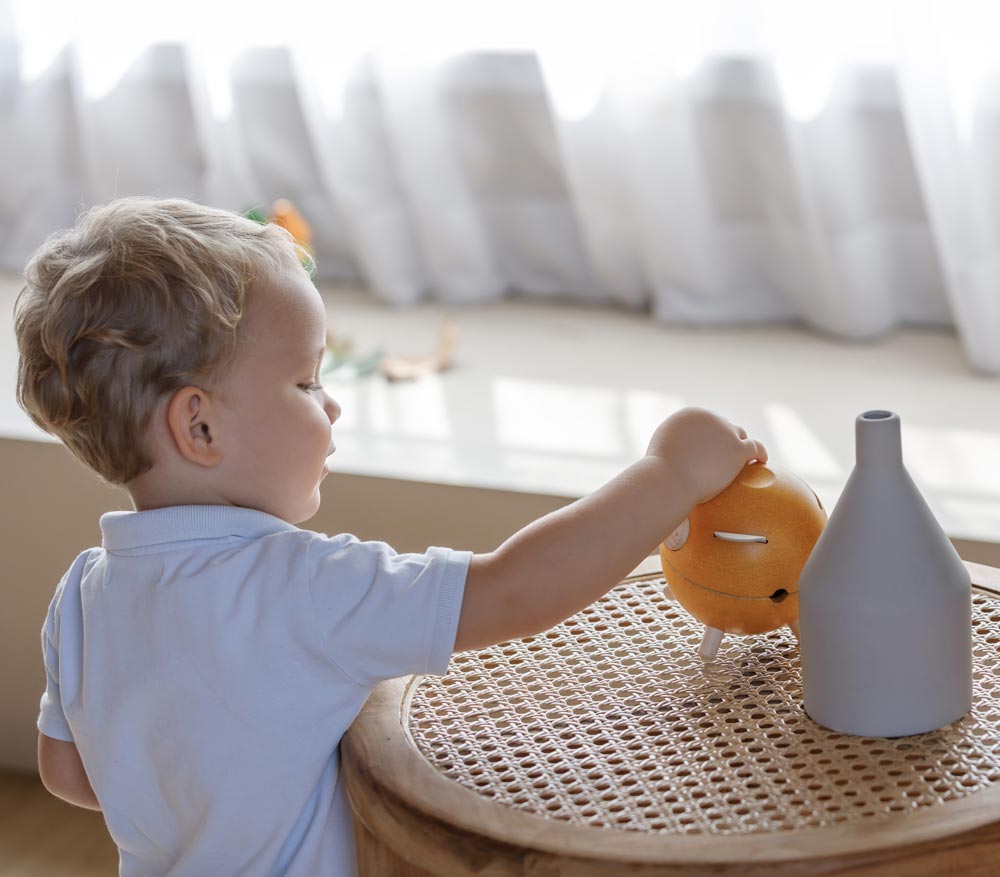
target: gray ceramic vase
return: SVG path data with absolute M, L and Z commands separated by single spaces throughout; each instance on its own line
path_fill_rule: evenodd
M 800 640 L 805 711 L 815 722 L 836 731 L 860 736 L 895 737 L 933 731 L 959 719 L 970 710 L 972 701 L 971 583 L 969 573 L 902 464 L 900 417 L 889 411 L 868 411 L 856 418 L 856 465 L 799 579 Z

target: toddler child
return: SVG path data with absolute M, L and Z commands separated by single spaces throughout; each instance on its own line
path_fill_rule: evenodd
M 327 325 L 324 305 L 287 231 L 186 201 L 128 198 L 86 211 L 73 229 L 54 233 L 28 263 L 14 315 L 19 352 L 18 401 L 38 425 L 57 436 L 105 481 L 126 486 L 135 509 L 101 516 L 102 545 L 80 553 L 56 588 L 41 634 L 47 682 L 38 717 L 40 777 L 50 792 L 76 805 L 102 810 L 125 875 L 347 875 L 355 871 L 351 816 L 339 773 L 339 742 L 378 681 L 407 674 L 445 674 L 451 654 L 538 633 L 579 611 L 610 589 L 682 522 L 694 505 L 717 495 L 750 460 L 766 461 L 766 449 L 729 421 L 705 409 L 685 408 L 655 429 L 645 456 L 591 495 L 537 520 L 485 555 L 433 546 L 422 553 L 398 554 L 385 544 L 297 528 L 316 512 L 340 408 L 319 381 Z

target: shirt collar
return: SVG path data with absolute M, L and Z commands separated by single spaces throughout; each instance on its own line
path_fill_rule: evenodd
M 222 538 L 232 536 L 254 538 L 282 531 L 298 529 L 293 525 L 272 515 L 253 509 L 234 506 L 188 505 L 141 511 L 114 511 L 103 514 L 100 519 L 104 549 L 119 550 L 191 540 Z

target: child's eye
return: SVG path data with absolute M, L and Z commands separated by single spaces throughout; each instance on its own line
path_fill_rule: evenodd
M 307 392 L 313 392 L 318 391 L 323 389 L 322 384 L 310 383 L 308 384 L 302 384 L 298 385 L 300 389 L 302 389 Z

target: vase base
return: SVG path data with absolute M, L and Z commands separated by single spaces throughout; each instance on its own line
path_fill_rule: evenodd
M 826 729 L 844 735 L 870 738 L 897 739 L 925 734 L 939 731 L 963 719 L 971 711 L 971 707 L 948 721 L 933 724 L 929 727 L 924 723 L 907 727 L 890 727 L 885 725 L 873 724 L 866 726 L 862 724 L 854 726 L 846 725 L 841 722 L 826 722 L 810 713 L 807 709 L 803 708 L 806 716 L 817 724 Z

